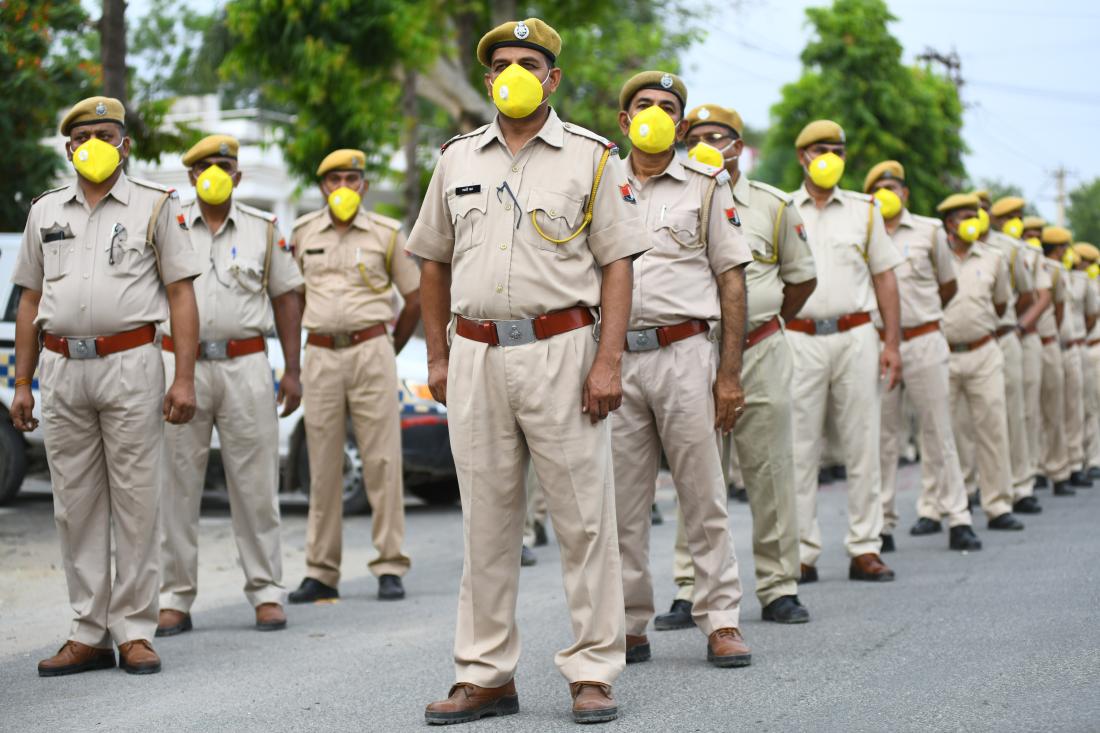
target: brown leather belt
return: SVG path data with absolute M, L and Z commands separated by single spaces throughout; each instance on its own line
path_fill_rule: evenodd
M 1016 326 L 1001 326 L 996 329 L 995 334 L 998 339 L 1010 333 L 1016 332 Z
M 1063 349 L 1068 349 L 1076 347 L 1081 345 L 1085 343 L 1085 339 L 1075 339 L 1063 343 L 1062 346 Z
M 1100 338 L 1096 339 L 1090 340 L 1086 342 L 1088 347 L 1090 347 L 1090 348 L 1094 346 L 1100 345 Z
M 339 349 L 346 348 L 371 339 L 385 335 L 387 331 L 385 324 L 378 324 L 358 331 L 347 333 L 325 334 L 311 332 L 307 336 L 307 344 L 328 349 Z
M 1044 346 L 1049 345 L 1057 341 L 1057 336 L 1050 336 L 1048 337 L 1040 337 L 1041 344 Z
M 950 349 L 952 353 L 964 353 L 974 351 L 992 341 L 996 337 L 992 333 L 968 343 L 950 344 Z
M 773 316 L 770 320 L 754 329 L 747 334 L 745 341 L 744 349 L 751 348 L 767 338 L 781 330 L 781 325 L 778 316 Z
M 568 309 L 549 313 L 530 319 L 491 321 L 480 321 L 468 319 L 462 316 L 456 316 L 456 334 L 467 339 L 495 346 L 517 346 L 532 343 L 537 340 L 542 340 L 594 324 L 595 318 L 587 307 L 578 306 Z
M 107 336 L 80 338 L 61 337 L 48 333 L 43 334 L 43 344 L 45 348 L 60 354 L 67 358 L 82 359 L 101 357 L 131 349 L 151 343 L 155 340 L 156 329 L 154 325 L 148 324 L 135 329 Z
M 812 335 L 827 335 L 839 332 L 844 332 L 871 322 L 871 315 L 867 312 L 858 312 L 844 315 L 834 319 L 794 319 L 786 323 L 786 329 Z
M 625 349 L 630 352 L 647 351 L 669 346 L 674 343 L 709 330 L 709 325 L 705 320 L 693 319 L 675 325 L 628 331 L 626 337 Z
M 907 341 L 931 333 L 941 331 L 941 325 L 939 321 L 928 322 L 914 327 L 902 329 L 902 342 Z M 881 340 L 885 340 L 885 332 L 881 329 L 877 329 Z
M 198 342 L 196 358 L 200 360 L 219 360 L 230 359 L 265 351 L 266 345 L 266 339 L 260 336 L 243 339 L 234 339 L 215 341 L 209 340 Z M 162 350 L 175 354 L 174 343 L 171 336 L 165 335 L 162 340 Z

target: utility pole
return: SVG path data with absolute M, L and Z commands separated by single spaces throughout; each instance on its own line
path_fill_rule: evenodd
M 1058 168 L 1051 172 L 1056 184 L 1056 200 L 1057 222 L 1058 226 L 1065 226 L 1066 216 L 1065 216 L 1067 201 L 1066 180 L 1068 172 L 1062 164 Z
M 936 63 L 943 66 L 947 77 L 954 85 L 958 91 L 965 84 L 961 74 L 961 60 L 958 54 L 954 49 L 948 53 L 943 53 L 931 47 L 926 47 L 925 52 L 916 56 L 917 60 L 929 65 Z

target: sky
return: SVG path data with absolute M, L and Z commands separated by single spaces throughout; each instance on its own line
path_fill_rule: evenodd
M 1100 68 L 1100 2 L 1083 0 L 1046 0 L 1042 3 L 1003 0 L 887 0 L 896 20 L 889 29 L 904 47 L 903 61 L 910 63 L 929 47 L 959 54 L 964 85 L 960 93 L 965 107 L 963 136 L 970 150 L 964 161 L 972 179 L 998 179 L 1019 186 L 1044 217 L 1055 220 L 1057 186 L 1052 172 L 1061 166 L 1068 170 L 1067 191 L 1100 175 L 1100 85 L 1096 82 Z M 748 125 L 761 130 L 768 126 L 770 107 L 779 100 L 782 85 L 796 80 L 801 75 L 800 53 L 811 35 L 803 9 L 832 3 L 801 0 L 744 0 L 719 10 L 703 24 L 709 31 L 707 39 L 684 54 L 682 71 L 693 103 L 713 102 L 737 108 Z

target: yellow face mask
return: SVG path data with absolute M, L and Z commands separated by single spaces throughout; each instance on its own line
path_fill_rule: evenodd
M 1094 263 L 1089 265 L 1086 271 L 1089 278 L 1092 279 L 1097 279 L 1100 275 L 1100 264 Z
M 874 194 L 874 198 L 878 200 L 883 218 L 887 220 L 892 219 L 900 213 L 902 209 L 902 202 L 899 196 L 891 190 L 886 188 L 880 188 Z
M 1042 250 L 1042 246 L 1040 238 L 1036 237 L 1031 237 L 1024 241 L 1031 247 L 1041 251 Z
M 537 110 L 543 101 L 543 86 L 549 77 L 550 71 L 541 83 L 533 73 L 513 62 L 497 76 L 492 85 L 492 96 L 494 103 L 500 112 L 508 117 L 517 119 L 527 117 Z
M 808 166 L 808 174 L 813 183 L 824 189 L 830 189 L 836 186 L 844 172 L 845 164 L 844 159 L 832 152 L 828 152 L 813 159 Z
M 1004 222 L 1002 227 L 1002 231 L 1012 237 L 1019 238 L 1023 231 L 1023 223 L 1021 218 L 1017 217 L 1014 217 Z
M 1077 256 L 1071 249 L 1067 249 L 1063 255 L 1062 262 L 1063 265 L 1066 270 L 1073 270 L 1077 261 Z
M 691 149 L 688 154 L 690 158 L 706 165 L 719 168 L 724 167 L 724 157 L 721 151 L 714 147 L 706 143 L 701 142 Z
M 328 204 L 333 214 L 339 221 L 344 222 L 349 221 L 358 211 L 361 201 L 360 194 L 353 190 L 346 187 L 340 187 L 331 193 L 328 198 Z
M 990 226 L 990 219 L 988 214 L 984 209 L 979 207 L 977 214 L 977 218 L 979 221 L 981 229 L 980 233 L 983 234 L 989 230 Z
M 198 197 L 208 204 L 218 205 L 229 199 L 233 189 L 233 182 L 231 176 L 220 167 L 216 165 L 211 165 L 197 177 L 195 186 Z
M 644 152 L 654 154 L 663 152 L 672 147 L 675 142 L 675 123 L 669 115 L 661 108 L 657 106 L 652 106 L 644 109 L 635 115 L 630 123 L 629 137 L 633 145 Z
M 977 217 L 970 217 L 959 222 L 957 233 L 960 239 L 971 244 L 980 237 L 982 232 L 980 219 Z
M 118 167 L 121 161 L 120 150 L 122 143 L 117 147 L 96 138 L 91 138 L 73 151 L 73 164 L 75 169 L 80 176 L 94 183 L 99 183 L 110 177 Z

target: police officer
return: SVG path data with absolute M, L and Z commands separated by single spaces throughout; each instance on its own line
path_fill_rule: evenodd
M 1063 263 L 1066 270 L 1061 277 L 1066 289 L 1066 300 L 1062 319 L 1059 325 L 1059 333 L 1063 354 L 1065 413 L 1065 437 L 1070 469 L 1069 486 L 1079 488 L 1088 488 L 1092 484 L 1085 473 L 1084 430 L 1085 415 L 1084 398 L 1084 350 L 1087 337 L 1088 282 L 1086 273 L 1077 267 L 1080 258 L 1069 243 L 1063 253 Z
M 950 403 L 955 410 L 966 409 L 971 417 L 975 436 L 975 460 L 979 478 L 981 505 L 987 516 L 989 529 L 1020 530 L 1024 525 L 1011 512 L 1012 483 L 1010 473 L 1007 418 L 1004 383 L 1004 355 L 995 343 L 997 327 L 1012 296 L 1008 260 L 993 246 L 979 241 L 982 226 L 978 218 L 979 198 L 972 194 L 952 194 L 936 207 L 943 219 L 947 237 L 956 261 L 958 290 L 944 311 L 944 331 L 950 347 Z M 957 419 L 954 432 L 960 432 Z
M 340 148 L 324 158 L 318 168 L 319 186 L 328 206 L 300 217 L 293 226 L 292 249 L 305 278 L 305 308 L 302 323 L 308 332 L 304 374 L 304 415 L 310 470 L 310 500 L 306 544 L 307 575 L 289 598 L 293 604 L 337 598 L 342 551 L 343 470 L 347 423 L 349 416 L 362 463 L 363 481 L 372 510 L 372 540 L 378 555 L 369 562 L 369 569 L 379 580 L 378 599 L 399 600 L 406 596 L 401 578 L 411 565 L 403 551 L 404 519 L 402 459 L 395 354 L 402 351 L 420 318 L 419 271 L 415 262 L 404 254 L 404 238 L 398 221 L 361 208 L 361 198 L 368 188 L 363 151 Z M 405 300 L 391 335 L 386 324 L 395 318 L 395 290 Z
M 645 632 L 654 610 L 648 552 L 650 511 L 662 451 L 667 458 L 675 484 L 691 557 L 699 570 L 692 616 L 708 641 L 707 660 L 718 667 L 739 667 L 751 664 L 751 653 L 739 629 L 741 585 L 728 525 L 727 494 L 715 429 L 728 434 L 745 408 L 740 374 L 746 317 L 745 265 L 752 260 L 723 167 L 676 159 L 674 144 L 684 137 L 690 124 L 685 118 L 687 91 L 680 77 L 661 71 L 643 71 L 631 77 L 620 90 L 619 129 L 631 139 L 632 148 L 626 160 L 627 182 L 636 199 L 652 248 L 636 262 L 627 352 L 623 358 L 623 405 L 611 419 L 619 542 L 622 558 L 627 627 L 626 663 L 648 661 L 652 652 Z
M 794 144 L 805 173 L 804 185 L 791 196 L 806 226 L 820 284 L 795 318 L 786 324 L 794 357 L 793 391 L 794 457 L 803 582 L 815 582 L 822 541 L 817 520 L 817 476 L 826 412 L 834 412 L 847 473 L 849 529 L 844 543 L 851 559 L 849 574 L 851 580 L 891 581 L 895 575 L 880 559 L 882 516 L 879 446 L 881 392 L 894 389 L 901 375 L 899 299 L 893 268 L 904 262 L 887 235 L 880 211 L 870 196 L 837 187 L 844 168 L 845 136 L 841 127 L 831 120 L 817 120 L 803 127 Z M 883 320 L 884 336 L 881 347 L 870 313 L 877 308 Z
M 158 569 L 157 522 L 164 419 L 173 424 L 187 423 L 195 411 L 194 364 L 198 323 L 192 279 L 201 272 L 173 190 L 125 176 L 123 164 L 130 151 L 122 103 L 109 97 L 92 97 L 75 105 L 59 126 L 78 177 L 76 182 L 42 195 L 32 205 L 12 279 L 22 290 L 16 324 L 16 391 L 11 410 L 16 429 L 33 430 L 31 382 L 42 346 L 40 381 L 45 444 L 54 492 L 54 508 L 74 619 L 68 641 L 55 656 L 38 663 L 39 675 L 52 676 L 115 667 L 112 641 L 119 646 L 119 666 L 135 675 L 159 672 L 162 663 L 151 645 L 158 616 Z M 185 350 L 166 394 L 163 365 L 154 344 L 156 324 L 170 317 L 181 349 Z M 111 570 L 112 526 L 115 568 Z
M 896 271 L 901 305 L 903 388 L 916 411 L 920 430 L 922 490 L 917 502 L 918 519 L 911 532 L 918 535 L 942 531 L 941 519 L 946 517 L 949 527 L 949 548 L 957 550 L 981 550 L 981 542 L 973 532 L 966 491 L 956 449 L 949 398 L 948 344 L 942 329 L 943 308 L 957 292 L 955 265 L 940 221 L 910 213 L 907 207 L 909 196 L 905 169 L 898 161 L 888 160 L 873 166 L 864 179 L 863 192 L 873 194 L 879 202 L 891 240 L 905 261 Z M 884 551 L 894 546 L 893 532 L 898 520 L 895 499 L 903 414 L 903 389 L 896 389 L 883 394 L 880 460 L 883 484 L 884 529 L 883 534 Z
M 756 589 L 764 620 L 788 624 L 809 622 L 809 613 L 798 598 L 799 554 L 792 461 L 791 388 L 791 353 L 781 323 L 794 317 L 816 286 L 814 263 L 800 214 L 791 204 L 791 197 L 772 186 L 748 179 L 738 168 L 743 146 L 741 116 L 734 110 L 708 103 L 690 111 L 687 144 L 700 160 L 707 163 L 706 155 L 729 174 L 734 213 L 752 248 L 753 261 L 746 268 L 748 325 L 741 373 L 747 406 L 731 432 L 753 520 L 753 548 Z M 683 628 L 694 624 L 691 613 L 695 576 L 681 514 L 677 529 L 674 575 L 679 589 L 670 611 L 654 620 L 657 629 Z
M 476 57 L 486 69 L 485 85 L 500 113 L 493 122 L 445 144 L 407 248 L 423 259 L 423 285 L 430 386 L 437 399 L 447 404 L 452 450 L 462 497 L 465 550 L 454 652 L 456 682 L 446 699 L 427 706 L 426 721 L 437 725 L 518 712 L 514 680 L 521 645 L 514 617 L 525 512 L 524 475 L 529 460 L 533 461 L 561 550 L 562 574 L 576 641 L 556 656 L 557 666 L 570 685 L 575 721 L 601 722 L 618 716 L 610 687 L 624 666 L 623 590 L 616 530 L 608 416 L 622 401 L 620 367 L 631 301 L 632 258 L 650 248 L 638 222 L 638 207 L 611 142 L 563 120 L 546 104 L 563 76 L 554 64 L 562 42 L 556 31 L 538 18 L 500 24 L 480 39 Z M 597 344 L 594 326 L 597 307 L 601 318 Z
M 1041 467 L 1056 496 L 1074 495 L 1076 491 L 1068 484 L 1071 473 L 1069 452 L 1066 440 L 1066 408 L 1064 356 L 1060 341 L 1060 327 L 1066 316 L 1069 289 L 1062 261 L 1063 256 L 1071 241 L 1070 231 L 1061 227 L 1045 226 L 1039 231 L 1040 242 L 1044 252 L 1043 266 L 1051 277 L 1052 287 L 1052 303 L 1041 315 L 1037 326 L 1043 348 L 1042 398 L 1042 426 L 1043 448 Z M 1033 234 L 1035 229 L 1030 229 L 1027 234 Z
M 1082 363 L 1085 412 L 1084 435 L 1084 463 L 1090 484 L 1094 474 L 1100 471 L 1100 392 L 1097 381 L 1098 377 L 1097 360 L 1100 356 L 1100 337 L 1098 337 L 1097 314 L 1100 309 L 1100 288 L 1096 277 L 1100 274 L 1100 264 L 1096 264 L 1100 256 L 1100 251 L 1090 243 L 1078 242 L 1072 246 L 1079 259 L 1078 269 L 1085 271 L 1087 279 L 1086 317 L 1087 337 L 1082 352 Z
M 277 397 L 285 416 L 297 408 L 301 395 L 299 371 L 302 277 L 280 234 L 273 215 L 238 202 L 232 194 L 242 177 L 238 164 L 239 141 L 223 134 L 204 137 L 182 157 L 198 197 L 182 212 L 194 248 L 206 270 L 194 282 L 200 317 L 196 373 L 196 417 L 185 426 L 169 426 L 165 432 L 164 501 L 161 508 L 162 545 L 160 613 L 157 636 L 168 636 L 192 629 L 190 610 L 198 590 L 198 535 L 199 515 L 212 429 L 217 427 L 229 493 L 234 534 L 245 579 L 245 594 L 255 611 L 257 629 L 274 631 L 285 627 L 278 499 L 278 429 L 272 372 L 266 354 L 266 335 L 274 326 L 280 338 L 286 365 Z M 168 328 L 161 343 L 167 376 L 175 373 L 175 342 Z

